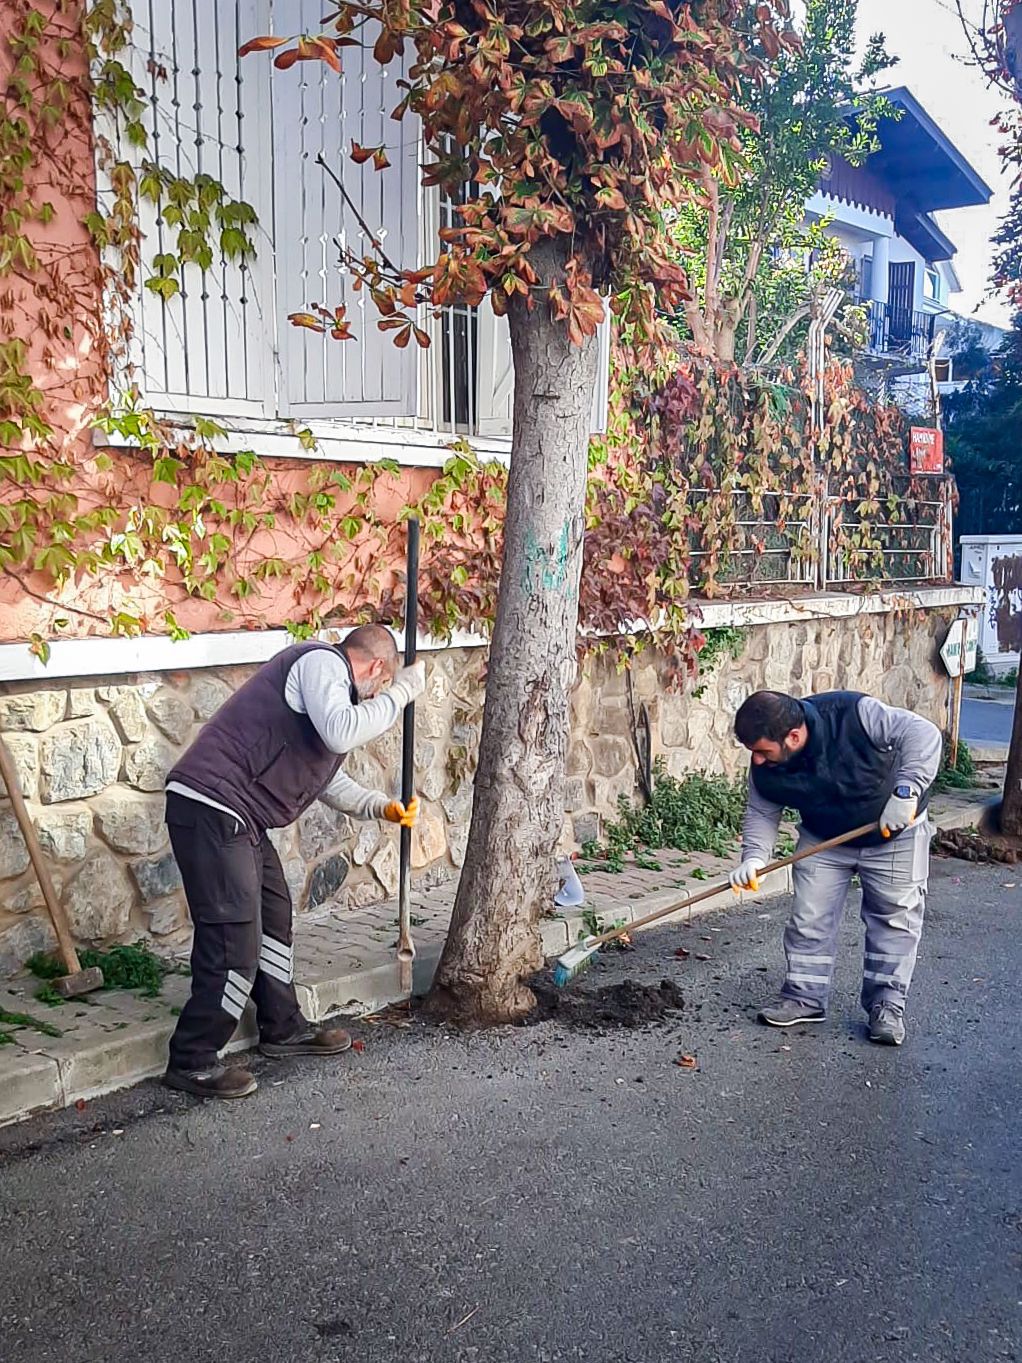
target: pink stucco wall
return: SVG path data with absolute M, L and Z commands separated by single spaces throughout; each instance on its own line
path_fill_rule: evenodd
M 36 163 L 27 176 L 34 199 L 54 205 L 50 223 L 31 223 L 25 228 L 41 264 L 36 274 L 14 273 L 0 279 L 0 344 L 11 334 L 28 340 L 28 372 L 45 397 L 43 414 L 54 430 L 48 453 L 74 467 L 68 481 L 30 489 L 0 479 L 0 501 L 13 503 L 27 496 L 40 503 L 58 491 L 74 499 L 60 514 L 70 517 L 102 504 L 120 509 L 121 523 L 150 505 L 173 506 L 175 490 L 152 481 L 150 457 L 136 451 L 102 451 L 113 460 L 109 470 L 98 467 L 91 422 L 108 397 L 102 305 L 103 275 L 99 256 L 82 221 L 96 207 L 95 152 L 80 34 L 81 2 L 38 0 L 46 19 L 47 40 L 41 49 L 44 64 L 68 82 L 73 94 L 67 115 L 49 136 L 39 135 Z M 239 600 L 225 582 L 214 603 L 188 597 L 174 568 L 164 577 L 109 570 L 75 578 L 59 590 L 30 564 L 0 571 L 0 641 L 25 640 L 35 633 L 65 637 L 109 633 L 109 618 L 118 610 L 141 618 L 147 631 L 164 632 L 164 610 L 171 609 L 182 626 L 192 631 L 274 626 L 305 614 L 314 601 L 302 580 L 268 580 L 251 599 Z M 325 540 L 323 534 L 295 523 L 284 511 L 290 494 L 306 487 L 312 463 L 273 459 L 268 466 L 270 481 L 264 503 L 252 509 L 277 511 L 277 528 L 237 538 L 232 572 L 247 575 L 261 559 L 271 555 L 297 562 Z M 346 545 L 328 573 L 337 582 L 338 607 L 357 605 L 364 577 L 375 576 L 385 592 L 397 552 L 367 534 Z M 374 504 L 378 516 L 395 521 L 402 505 L 426 491 L 433 473 L 411 470 L 379 481 Z M 14 60 L 5 40 L 19 20 L 6 12 L 0 28 L 0 84 L 6 86 Z M 56 51 L 60 37 L 71 39 L 76 55 L 66 60 Z M 104 531 L 80 540 L 101 548 Z M 338 510 L 359 514 L 351 504 Z

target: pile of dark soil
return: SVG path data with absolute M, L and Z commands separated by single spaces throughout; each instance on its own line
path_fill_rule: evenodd
M 995 863 L 1015 865 L 1022 859 L 1022 849 L 1016 841 L 990 834 L 962 829 L 938 831 L 931 844 L 934 854 L 976 863 Z
M 632 980 L 588 990 L 576 983 L 559 989 L 547 978 L 540 977 L 531 981 L 530 986 L 536 995 L 537 1005 L 526 1021 L 531 1025 L 551 1020 L 560 1021 L 573 1028 L 601 1030 L 613 1028 L 637 1028 L 665 1022 L 685 1006 L 681 990 L 670 980 L 662 980 L 658 986 L 644 985 Z

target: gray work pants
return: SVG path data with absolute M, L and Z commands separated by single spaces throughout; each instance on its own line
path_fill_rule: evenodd
M 904 1005 L 911 981 L 922 930 L 932 829 L 925 818 L 895 838 L 877 847 L 837 847 L 793 866 L 794 906 L 783 937 L 787 969 L 782 995 L 827 1008 L 841 918 L 853 874 L 858 874 L 862 888 L 861 914 L 866 929 L 861 1003 L 866 1011 L 883 1000 Z M 799 841 L 799 851 L 819 840 L 803 829 Z

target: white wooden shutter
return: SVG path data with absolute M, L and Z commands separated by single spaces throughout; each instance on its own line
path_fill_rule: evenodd
M 334 182 L 316 159 L 320 154 L 342 181 L 370 232 L 381 239 L 386 256 L 399 268 L 417 268 L 419 208 L 417 138 L 414 120 L 395 121 L 390 115 L 401 99 L 399 61 L 382 70 L 372 53 L 373 34 L 367 27 L 358 32 L 366 46 L 341 49 L 342 76 L 320 62 L 299 62 L 289 70 L 273 74 L 275 230 L 277 257 L 277 315 L 282 381 L 282 414 L 303 418 L 415 416 L 417 403 L 417 348 L 414 341 L 403 352 L 377 326 L 379 315 L 366 291 L 354 291 L 352 276 L 341 272 L 338 239 L 360 257 L 371 253 L 371 241 Z M 316 304 L 330 308 L 344 303 L 355 339 L 341 342 L 289 325 L 287 316 Z M 273 0 L 274 31 L 281 34 L 322 31 L 323 0 Z M 351 142 L 370 147 L 385 145 L 391 165 L 383 172 L 351 162 Z
M 141 264 L 132 354 L 145 400 L 159 410 L 243 416 L 272 414 L 275 406 L 273 363 L 273 256 L 268 103 L 270 74 L 268 62 L 237 57 L 241 42 L 270 28 L 270 0 L 219 0 L 196 5 L 187 0 L 130 0 L 133 21 L 132 74 L 150 101 L 144 121 L 150 144 L 142 151 L 119 144 L 115 153 L 139 169 L 146 158 L 187 179 L 203 174 L 222 184 L 229 198 L 249 202 L 257 214 L 257 258 L 245 263 L 223 261 L 218 246 L 219 227 L 214 220 L 209 232 L 214 258 L 208 270 L 188 263 L 175 274 L 180 291 L 167 300 L 144 286 L 157 256 L 176 252 L 177 231 L 147 199 L 140 202 Z
M 510 436 L 512 432 L 514 375 L 513 359 L 507 317 L 497 317 L 487 301 L 480 307 L 479 326 L 479 362 L 478 433 L 482 436 Z M 597 335 L 599 349 L 598 366 L 591 421 L 591 434 L 599 434 L 606 430 L 608 411 L 611 323 L 609 315 L 600 326 Z
M 607 314 L 598 331 L 597 338 L 599 347 L 596 383 L 594 391 L 591 424 L 591 434 L 604 434 L 607 429 L 609 402 L 612 320 L 609 309 L 609 300 L 604 300 Z
M 487 299 L 479 308 L 479 334 L 477 420 L 478 434 L 482 436 L 510 436 L 512 432 L 514 369 L 508 322 L 506 317 L 497 317 Z

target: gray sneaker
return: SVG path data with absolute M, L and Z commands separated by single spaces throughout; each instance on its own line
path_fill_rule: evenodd
M 899 1046 L 904 1042 L 905 1036 L 904 1011 L 902 1006 L 891 1002 L 880 1002 L 872 1007 L 869 1014 L 869 1041 L 879 1044 Z
M 763 1008 L 757 1015 L 758 1021 L 769 1026 L 783 1028 L 808 1023 L 818 1023 L 826 1020 L 826 1010 L 816 1005 L 789 998 L 782 998 L 779 1003 Z

